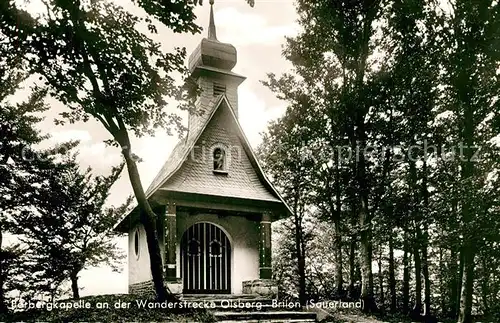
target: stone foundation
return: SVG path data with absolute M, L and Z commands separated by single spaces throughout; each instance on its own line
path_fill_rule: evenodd
M 154 288 L 154 286 L 152 280 L 148 280 L 150 281 L 139 282 L 141 283 L 130 284 L 128 289 L 128 293 L 131 294 L 137 295 L 143 297 L 154 297 L 156 294 Z
M 183 293 L 183 283 L 181 278 L 177 278 L 176 280 L 168 281 L 166 284 L 172 294 L 179 295 Z
M 277 284 L 274 280 L 270 279 L 256 279 L 258 280 L 244 281 L 243 284 L 243 294 L 255 294 L 267 297 L 273 298 L 277 298 L 278 294 L 278 288 Z
M 152 296 L 153 298 L 156 294 L 154 289 L 154 285 L 152 280 L 148 280 L 150 281 L 146 281 L 129 285 L 128 292 L 130 294 L 138 295 L 143 297 L 147 297 Z M 172 294 L 182 294 L 183 290 L 183 284 L 181 279 L 176 279 L 178 280 L 166 282 L 166 284 Z

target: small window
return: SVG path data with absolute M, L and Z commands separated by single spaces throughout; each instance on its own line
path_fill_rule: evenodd
M 213 96 L 217 96 L 225 93 L 226 91 L 226 86 L 227 85 L 215 82 L 213 84 Z
M 222 255 L 222 247 L 220 242 L 216 240 L 213 240 L 210 244 L 210 256 L 213 257 L 221 257 Z
M 137 228 L 134 235 L 134 250 L 136 257 L 139 257 L 139 231 Z
M 216 172 L 225 172 L 226 170 L 226 155 L 224 149 L 220 148 L 215 148 L 213 152 L 213 170 Z

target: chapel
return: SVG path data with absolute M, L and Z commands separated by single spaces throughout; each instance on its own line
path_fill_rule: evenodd
M 211 4 L 208 34 L 199 44 L 189 57 L 188 65 L 190 73 L 201 91 L 188 119 L 188 133 L 177 145 L 147 190 L 146 195 L 155 213 L 159 216 L 157 225 L 166 284 L 173 293 L 184 294 L 256 294 L 272 296 L 277 294 L 277 287 L 272 279 L 271 256 L 271 223 L 292 214 L 290 209 L 264 173 L 240 125 L 238 117 L 238 87 L 246 78 L 231 71 L 237 63 L 237 51 L 233 45 L 217 40 L 213 9 Z M 143 293 L 153 289 L 145 231 L 137 208 L 128 214 L 115 226 L 115 230 L 128 234 L 128 259 L 129 293 Z

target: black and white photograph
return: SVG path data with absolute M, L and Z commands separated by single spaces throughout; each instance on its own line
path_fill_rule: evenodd
M 336 323 L 496 323 L 500 322 L 500 7 L 498 0 L 0 0 L 0 322 L 33 322 Z

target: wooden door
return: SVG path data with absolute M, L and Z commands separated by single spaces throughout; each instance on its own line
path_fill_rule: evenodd
M 210 223 L 203 222 L 195 224 L 189 228 L 183 235 L 181 242 L 181 269 L 184 286 L 184 293 L 203 293 L 207 294 L 218 293 L 230 293 L 231 289 L 231 279 L 230 275 L 231 261 L 231 250 L 230 243 L 225 233 L 218 227 Z

